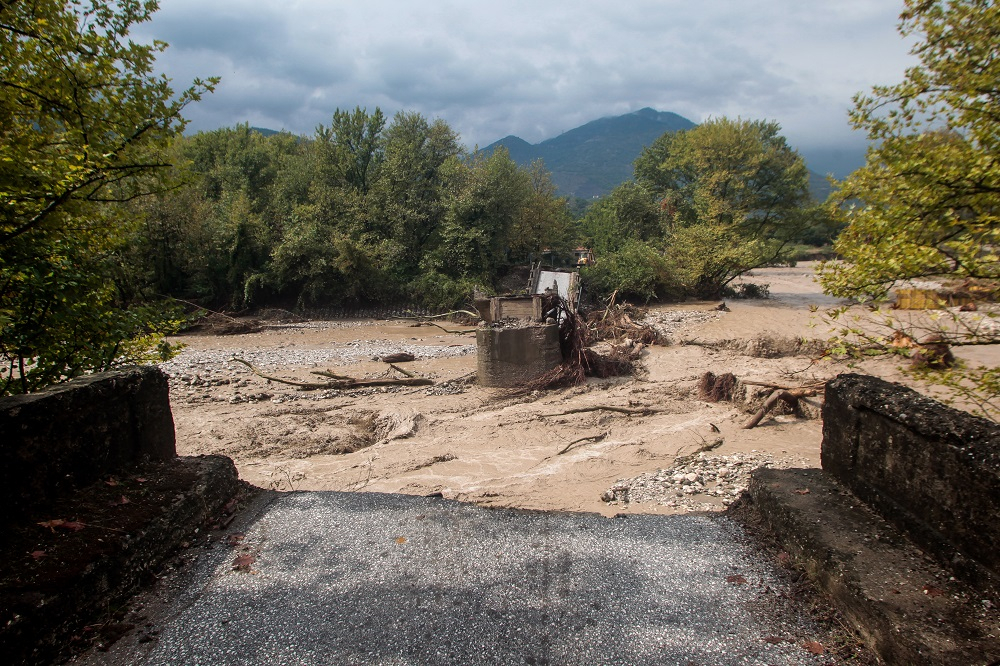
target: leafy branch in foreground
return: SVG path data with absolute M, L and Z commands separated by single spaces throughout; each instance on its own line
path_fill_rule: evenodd
M 167 143 L 183 129 L 182 109 L 215 87 L 216 80 L 199 81 L 176 95 L 165 76 L 153 72 L 154 59 L 166 44 L 135 44 L 128 35 L 132 26 L 147 21 L 157 8 L 156 1 L 40 0 L 0 3 L 0 357 L 0 394 L 30 391 L 75 375 L 170 353 L 161 336 L 173 328 L 173 315 L 156 307 L 136 304 L 122 275 L 120 253 L 135 222 L 120 204 L 171 185 L 164 180 L 171 163 L 165 158 Z
M 825 263 L 818 272 L 823 289 L 831 295 L 877 302 L 888 300 L 890 289 L 908 280 L 984 282 L 995 287 L 1000 275 L 1000 60 L 994 55 L 1000 35 L 1000 6 L 990 0 L 907 0 L 899 28 L 903 36 L 919 38 L 912 51 L 919 61 L 898 84 L 874 87 L 870 95 L 857 95 L 851 117 L 854 127 L 865 130 L 873 143 L 864 166 L 836 186 L 829 203 L 832 216 L 847 225 L 834 245 L 843 261 Z M 990 344 L 997 341 L 992 312 L 973 317 L 954 308 L 908 322 L 896 317 L 889 326 L 919 342 L 934 343 L 932 336 L 949 345 Z M 1000 398 L 995 369 L 958 364 L 949 368 L 922 368 L 922 377 L 958 392 L 984 412 Z

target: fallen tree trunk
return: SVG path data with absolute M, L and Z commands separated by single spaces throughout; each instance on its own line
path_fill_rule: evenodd
M 427 386 L 435 384 L 431 379 L 413 377 L 377 379 L 358 379 L 347 377 L 320 383 L 295 381 L 264 374 L 247 361 L 235 357 L 231 359 L 246 366 L 256 375 L 267 380 L 297 387 L 301 390 L 317 390 L 332 389 L 341 390 L 368 387 L 391 386 Z M 316 371 L 313 373 L 325 376 L 337 376 L 327 372 Z
M 813 384 L 796 386 L 791 386 L 776 384 L 768 382 L 763 382 L 747 380 L 740 380 L 744 385 L 761 386 L 771 388 L 778 390 L 796 391 L 799 390 L 812 390 L 824 387 L 826 383 L 826 381 L 817 382 Z
M 482 319 L 479 313 L 461 309 L 435 315 L 411 316 L 399 316 L 394 318 L 401 319 L 416 319 L 421 320 L 421 324 L 427 320 L 448 317 L 455 314 L 463 314 L 476 319 Z
M 408 378 L 395 378 L 363 380 L 359 379 L 347 380 L 339 382 L 332 382 L 328 388 L 343 389 L 347 389 L 365 387 L 390 386 L 427 386 L 435 384 L 432 380 L 425 378 Z

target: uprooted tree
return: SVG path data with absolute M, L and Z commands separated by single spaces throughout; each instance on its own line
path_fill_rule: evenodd
M 831 198 L 832 213 L 847 224 L 834 246 L 844 261 L 825 264 L 820 271 L 820 280 L 827 294 L 884 301 L 890 288 L 902 281 L 920 278 L 953 279 L 971 284 L 981 280 L 987 288 L 995 288 L 1000 272 L 1000 64 L 995 48 L 1000 41 L 1000 6 L 991 0 L 907 0 L 899 25 L 902 35 L 919 39 L 912 52 L 919 60 L 899 84 L 875 87 L 870 95 L 857 95 L 851 121 L 872 139 L 866 165 L 838 184 Z M 931 379 L 957 390 L 995 418 L 1000 396 L 1000 367 L 930 367 Z M 993 343 L 999 340 L 989 314 L 951 312 L 951 316 L 937 317 L 933 330 L 922 331 L 923 337 L 951 344 Z
M 154 59 L 166 44 L 135 44 L 128 38 L 131 27 L 148 20 L 157 7 L 156 1 L 38 0 L 0 3 L 0 349 L 5 367 L 0 368 L 0 394 L 27 392 L 77 374 L 143 359 L 163 341 L 156 333 L 166 322 L 159 309 L 145 305 L 131 307 L 121 286 L 118 254 L 132 221 L 124 217 L 121 204 L 166 186 L 160 179 L 169 166 L 163 155 L 168 141 L 183 129 L 182 108 L 213 88 L 216 80 L 196 80 L 189 89 L 175 95 L 166 77 L 154 73 Z

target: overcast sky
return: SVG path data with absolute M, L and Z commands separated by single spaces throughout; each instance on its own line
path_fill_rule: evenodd
M 180 89 L 195 76 L 222 76 L 218 90 L 188 110 L 192 130 L 206 130 L 247 121 L 252 125 L 310 135 L 319 123 L 328 124 L 335 108 L 381 107 L 390 118 L 398 110 L 411 110 L 449 122 L 470 149 L 514 133 L 532 144 L 594 119 L 649 107 L 678 113 L 695 122 L 722 115 L 777 120 L 792 144 L 803 149 L 853 142 L 846 115 L 852 95 L 875 84 L 897 82 L 912 59 L 896 27 L 903 0 L 467 0 L 357 0 L 349 2 L 316 0 L 160 0 L 161 8 L 152 21 L 133 31 L 140 39 L 155 37 L 171 44 L 157 62 Z

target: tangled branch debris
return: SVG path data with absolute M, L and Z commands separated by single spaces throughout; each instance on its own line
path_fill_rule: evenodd
M 635 373 L 635 363 L 639 358 L 645 345 L 641 343 L 614 345 L 604 354 L 599 353 L 588 347 L 591 341 L 587 325 L 582 317 L 568 308 L 564 300 L 559 299 L 557 307 L 559 312 L 560 328 L 560 346 L 563 362 L 555 368 L 507 394 L 511 398 L 536 391 L 567 387 L 582 384 L 587 376 L 602 378 L 629 375 Z
M 709 402 L 732 401 L 738 390 L 740 385 L 759 386 L 774 390 L 756 412 L 742 427 L 747 430 L 755 427 L 779 401 L 785 402 L 794 411 L 798 412 L 800 398 L 816 396 L 825 386 L 825 381 L 795 387 L 755 381 L 741 381 L 730 372 L 718 376 L 708 370 L 699 380 L 698 389 L 699 397 Z
M 265 325 L 262 320 L 253 318 L 247 319 L 238 319 L 219 312 L 208 311 L 206 315 L 202 316 L 192 328 L 211 335 L 234 335 L 256 333 L 264 329 Z
M 658 332 L 650 326 L 638 323 L 644 316 L 645 312 L 627 303 L 615 304 L 614 295 L 605 310 L 592 312 L 587 319 L 587 324 L 590 330 L 592 338 L 596 341 L 613 340 L 630 340 L 644 345 L 667 344 Z
M 732 397 L 737 384 L 737 378 L 731 373 L 727 373 L 717 376 L 709 370 L 701 378 L 698 385 L 698 392 L 701 399 L 710 402 L 730 401 Z
M 674 459 L 673 466 L 679 466 L 694 460 L 700 454 L 712 451 L 722 446 L 725 442 L 724 438 L 719 437 L 710 442 L 703 442 L 699 447 L 689 454 L 683 455 L 679 455 Z
M 412 378 L 416 376 L 414 373 L 402 368 L 398 366 L 393 363 L 389 363 L 390 368 L 409 378 Z
M 757 413 L 752 416 L 742 427 L 744 429 L 751 429 L 760 423 L 760 422 L 779 400 L 786 402 L 792 409 L 797 409 L 798 405 L 798 399 L 802 397 L 815 396 L 817 391 L 813 389 L 797 389 L 791 390 L 777 389 L 767 399 Z

